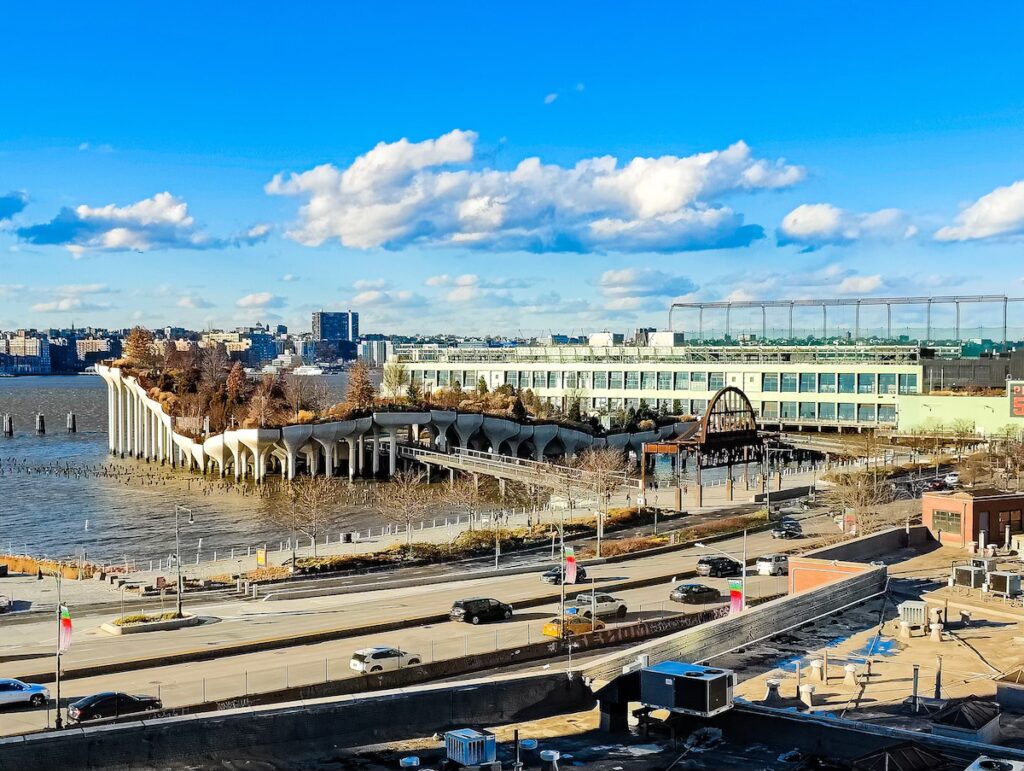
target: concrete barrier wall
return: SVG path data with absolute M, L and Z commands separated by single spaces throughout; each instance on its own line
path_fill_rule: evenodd
M 903 527 L 895 527 L 804 553 L 802 557 L 821 559 L 833 559 L 845 561 L 869 561 L 878 559 L 890 552 L 909 546 L 922 546 L 933 541 L 928 529 L 922 525 L 914 525 L 909 528 Z
M 244 750 L 248 756 L 257 748 L 296 742 L 321 742 L 326 746 L 352 746 L 426 736 L 456 727 L 483 726 L 538 719 L 547 716 L 588 709 L 595 703 L 592 695 L 579 679 L 571 680 L 563 673 L 511 676 L 385 692 L 367 696 L 349 696 L 261 708 L 238 709 L 207 716 L 189 715 L 15 737 L 0 740 L 0 768 L 22 771 L 49 771 L 58 765 L 63 769 L 128 769 L 198 759 L 210 753 L 230 753 Z
M 887 572 L 885 567 L 874 567 L 859 575 L 842 579 L 804 594 L 787 596 L 721 619 L 631 648 L 593 662 L 583 668 L 583 674 L 594 681 L 607 682 L 621 673 L 622 666 L 635 661 L 638 655 L 647 654 L 652 664 L 667 660 L 680 660 L 688 662 L 703 662 L 757 640 L 770 637 L 788 628 L 792 628 L 884 591 Z

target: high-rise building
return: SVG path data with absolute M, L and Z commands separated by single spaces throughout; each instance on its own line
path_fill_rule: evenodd
M 328 312 L 320 311 L 312 313 L 312 336 L 315 341 L 339 342 L 346 341 L 354 342 L 358 339 L 359 331 L 359 314 L 350 310 L 345 312 Z

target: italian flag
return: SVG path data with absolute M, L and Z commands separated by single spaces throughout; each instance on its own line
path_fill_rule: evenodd
M 71 645 L 72 623 L 70 613 L 66 605 L 61 605 L 59 609 L 59 628 L 58 651 L 63 654 L 68 651 Z
M 564 583 L 571 584 L 576 584 L 577 567 L 574 549 L 572 546 L 564 546 L 564 553 L 565 569 Z

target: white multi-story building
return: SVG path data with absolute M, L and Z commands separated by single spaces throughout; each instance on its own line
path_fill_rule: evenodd
M 895 426 L 899 394 L 920 394 L 923 381 L 919 350 L 916 346 L 848 345 L 792 346 L 725 345 L 720 346 L 628 347 L 568 346 L 464 349 L 406 346 L 398 348 L 393 357 L 405 363 L 413 380 L 420 382 L 425 390 L 476 383 L 481 376 L 492 390 L 507 383 L 518 390 L 529 388 L 540 398 L 562 408 L 578 397 L 584 412 L 610 414 L 642 404 L 674 414 L 702 415 L 710 398 L 722 387 L 733 386 L 745 392 L 763 424 L 788 426 Z

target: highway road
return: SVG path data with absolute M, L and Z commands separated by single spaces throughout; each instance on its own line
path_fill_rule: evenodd
M 378 644 L 399 646 L 435 660 L 527 644 L 541 639 L 540 626 L 557 612 L 557 602 L 518 611 L 511 621 L 477 627 L 449 622 L 426 624 L 375 634 L 355 634 L 349 638 L 232 656 L 230 648 L 241 643 L 420 618 L 446 613 L 454 600 L 471 596 L 493 596 L 513 604 L 558 594 L 558 588 L 541 583 L 536 572 L 522 575 L 460 581 L 408 589 L 389 589 L 346 595 L 264 603 L 221 602 L 187 607 L 191 611 L 216 620 L 190 629 L 113 638 L 97 628 L 109 615 L 76 617 L 75 641 L 64 661 L 66 671 L 97 664 L 114 664 L 132 659 L 160 657 L 198 650 L 219 650 L 225 654 L 209 661 L 160 666 L 65 681 L 64 696 L 75 697 L 106 689 L 160 694 L 167 706 L 196 703 L 205 700 L 223 700 L 249 693 L 347 676 L 351 651 Z M 692 569 L 706 550 L 693 548 L 587 569 L 598 588 L 613 587 L 625 580 L 651 580 L 651 585 L 612 593 L 625 599 L 631 611 L 627 621 L 694 609 L 667 601 L 674 574 Z M 6 629 L 0 648 L 0 677 L 50 671 L 56 632 L 54 623 L 33 623 Z M 46 726 L 47 711 L 16 710 L 0 713 L 0 733 L 9 734 Z M 765 532 L 748 536 L 748 556 L 812 546 L 817 538 L 778 542 Z M 751 577 L 748 595 L 753 597 L 784 592 L 785 578 Z M 804 522 L 808 534 L 834 532 L 834 526 L 826 516 L 813 516 Z M 742 543 L 738 537 L 714 546 L 737 556 Z M 726 579 L 699 579 L 724 591 Z

